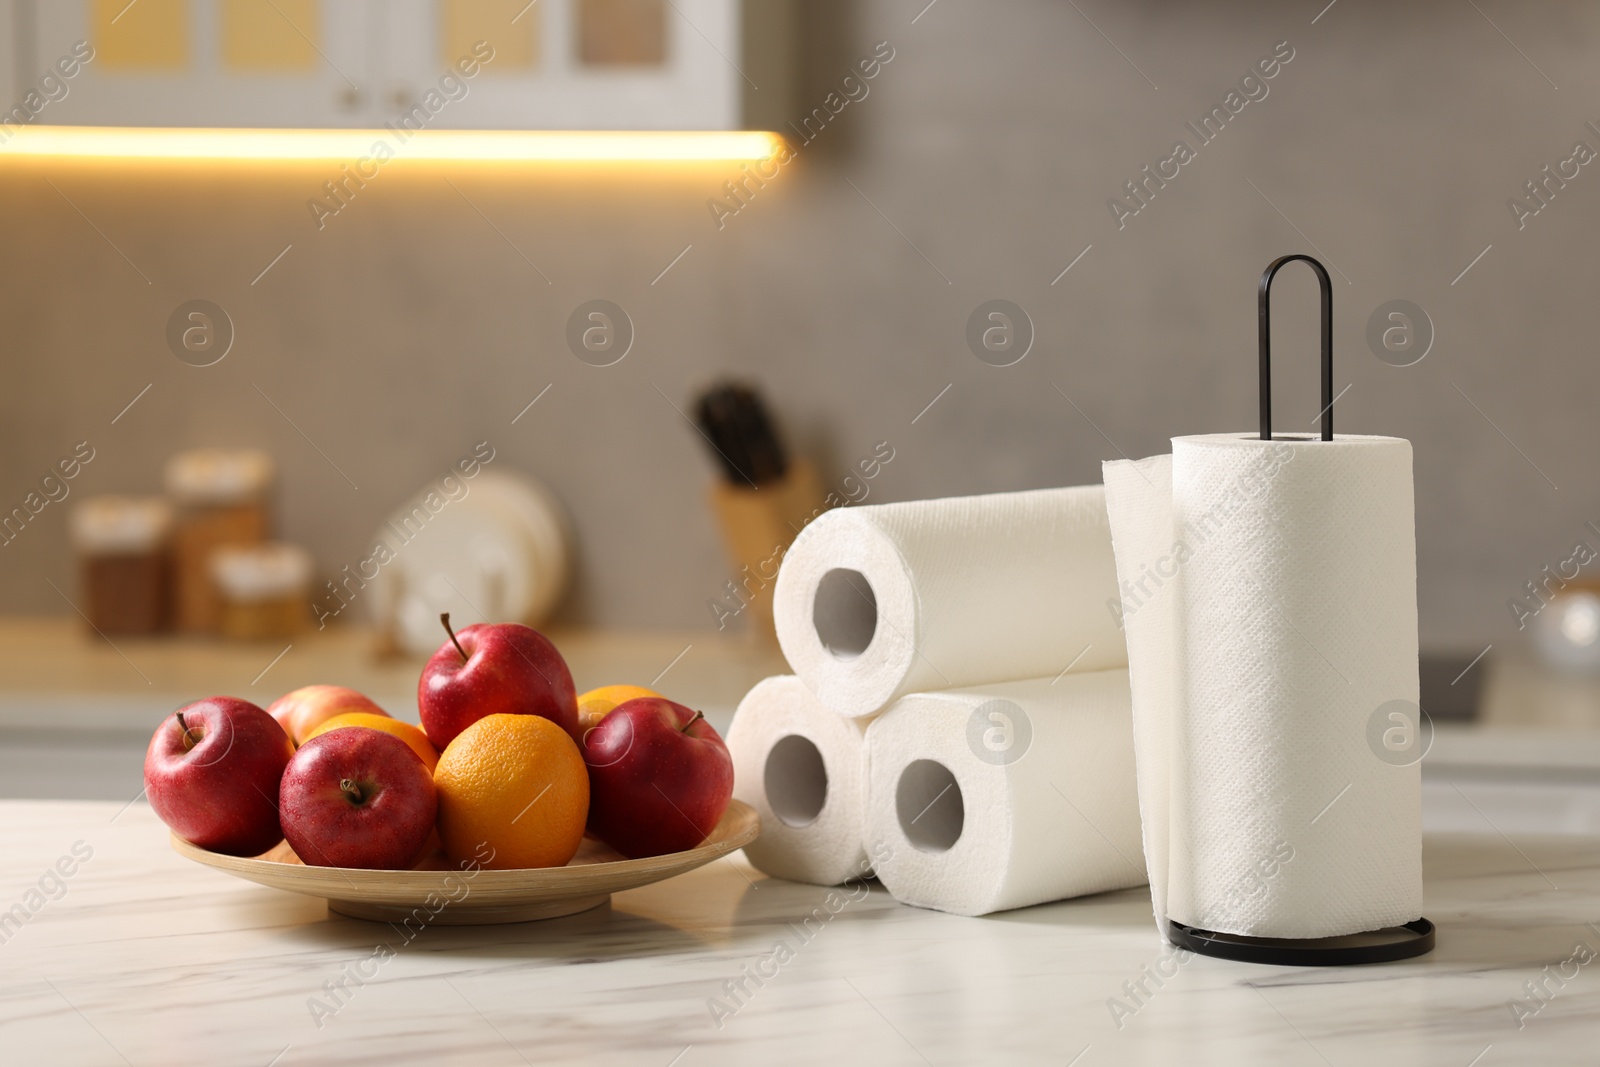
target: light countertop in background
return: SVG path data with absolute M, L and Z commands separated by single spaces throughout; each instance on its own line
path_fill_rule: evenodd
M 146 728 L 148 718 L 129 709 L 156 709 L 162 716 L 180 704 L 204 695 L 229 694 L 265 705 L 287 690 L 314 683 L 345 684 L 373 696 L 395 716 L 415 721 L 415 693 L 423 658 L 401 654 L 379 655 L 377 634 L 361 626 L 331 627 L 279 643 L 240 643 L 208 638 L 102 638 L 72 617 L 0 618 L 0 729 L 35 727 L 96 730 Z M 1497 649 L 1474 669 L 1484 672 L 1479 720 L 1471 725 L 1441 725 L 1430 759 L 1453 763 L 1514 761 L 1600 769 L 1600 677 L 1554 673 L 1522 649 Z M 714 633 L 577 629 L 548 632 L 571 668 L 578 691 L 620 682 L 653 686 L 724 721 L 748 689 L 762 678 L 789 670 L 778 650 L 751 639 Z
M 0 618 L 0 729 L 42 728 L 93 731 L 138 729 L 148 734 L 162 717 L 187 701 L 210 695 L 234 695 L 264 706 L 288 690 L 315 683 L 346 685 L 370 695 L 396 717 L 416 721 L 416 689 L 424 658 L 399 653 L 380 657 L 375 633 L 363 627 L 332 627 L 275 643 L 241 643 L 207 638 L 98 636 L 75 618 Z M 738 638 L 702 633 L 553 630 L 547 633 L 567 661 L 579 692 L 605 684 L 629 683 L 655 687 L 670 697 L 726 720 L 744 693 L 762 678 L 785 669 L 779 652 Z
M 366 693 L 396 717 L 417 722 L 416 689 L 424 658 L 408 656 L 378 657 L 376 634 L 361 627 L 332 627 L 277 644 L 235 643 L 208 638 L 100 638 L 76 619 L 11 619 L 0 619 L 0 797 L 127 800 L 141 792 L 143 753 L 156 725 L 182 704 L 209 695 L 234 695 L 264 706 L 285 692 L 313 682 L 346 685 Z M 549 632 L 567 662 L 579 692 L 604 684 L 629 683 L 653 686 L 672 699 L 703 711 L 714 726 L 725 732 L 739 699 L 760 679 L 786 670 L 777 651 L 715 633 L 633 632 L 576 630 Z
M 243 644 L 203 639 L 98 637 L 75 618 L 0 619 L 0 797 L 127 800 L 142 788 L 142 755 L 153 727 L 176 707 L 202 696 L 228 693 L 265 705 L 286 690 L 317 682 L 347 685 L 367 693 L 400 718 L 416 721 L 415 691 L 422 660 L 411 656 L 378 657 L 376 635 L 361 627 L 332 627 L 279 644 Z M 1424 826 L 1438 830 L 1600 833 L 1600 679 L 1555 674 L 1519 649 L 1498 647 L 1471 669 L 1484 672 L 1478 723 L 1439 725 L 1423 765 Z M 569 630 L 550 634 L 569 664 L 579 691 L 616 681 L 650 685 L 704 713 L 724 733 L 740 698 L 760 678 L 788 671 L 777 650 L 740 638 L 712 633 Z

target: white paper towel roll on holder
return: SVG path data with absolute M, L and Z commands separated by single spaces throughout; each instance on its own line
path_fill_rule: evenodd
M 1169 938 L 1174 945 L 1200 954 L 1237 961 L 1286 966 L 1338 966 L 1397 961 L 1422 955 L 1435 948 L 1435 925 L 1424 917 L 1403 925 L 1342 936 L 1307 939 L 1253 937 L 1204 930 L 1168 919 Z M 1332 310 L 1332 287 L 1329 275 L 1319 260 L 1305 254 L 1292 254 L 1275 259 L 1262 273 L 1258 297 L 1260 440 L 1272 441 L 1270 351 L 1270 289 L 1277 272 L 1291 261 L 1305 261 L 1318 276 L 1321 298 L 1321 441 L 1333 441 Z

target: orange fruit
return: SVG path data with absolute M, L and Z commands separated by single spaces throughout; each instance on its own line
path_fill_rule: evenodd
M 536 715 L 492 714 L 477 721 L 452 740 L 440 757 L 433 776 L 438 798 L 438 832 L 448 858 L 458 865 L 470 859 L 493 869 L 564 867 L 576 853 L 583 839 L 589 806 L 589 778 L 583 758 L 571 736 L 554 722 Z
M 597 725 L 603 717 L 620 704 L 637 698 L 648 697 L 662 698 L 662 694 L 647 688 L 633 685 L 620 684 L 600 687 L 589 691 L 578 697 L 580 731 L 585 733 Z
M 354 727 L 374 729 L 397 736 L 415 752 L 430 772 L 434 770 L 440 757 L 423 731 L 417 726 L 382 715 L 365 712 L 352 712 L 339 715 L 327 720 L 313 729 L 307 736 L 306 741 L 337 728 Z

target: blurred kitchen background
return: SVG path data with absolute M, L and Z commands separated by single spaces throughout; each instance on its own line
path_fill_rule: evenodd
M 759 391 L 789 457 L 814 471 L 816 495 L 875 502 L 1096 482 L 1104 459 L 1166 452 L 1168 437 L 1255 426 L 1256 278 L 1275 255 L 1311 252 L 1333 270 L 1338 432 L 1400 435 L 1414 442 L 1424 704 L 1478 727 L 1442 729 L 1434 758 L 1466 775 L 1600 783 L 1600 695 L 1580 663 L 1600 657 L 1600 612 L 1572 577 L 1579 543 L 1600 551 L 1593 287 L 1600 177 L 1574 145 L 1600 146 L 1600 8 L 1573 0 L 1529 5 L 1487 0 L 1106 3 L 1102 0 L 613 0 L 276 3 L 317 58 L 244 90 L 192 72 L 225 19 L 269 18 L 246 1 L 13 0 L 0 6 L 7 97 L 44 96 L 36 121 L 169 125 L 382 126 L 447 74 L 466 41 L 490 39 L 496 55 L 440 113 L 439 128 L 593 127 L 772 129 L 794 155 L 764 182 L 746 178 L 752 158 L 526 162 L 408 160 L 404 147 L 331 216 L 307 205 L 343 174 L 329 159 L 154 160 L 0 152 L 0 310 L 7 386 L 0 393 L 0 509 L 19 505 L 81 441 L 93 448 L 64 501 L 47 505 L 0 548 L 7 774 L 39 761 L 67 709 L 105 738 L 127 720 L 110 699 L 166 706 L 177 679 L 217 678 L 262 701 L 340 665 L 400 702 L 417 666 L 371 660 L 371 596 L 249 681 L 289 641 L 98 641 L 75 614 L 84 583 L 67 513 L 94 494 L 161 494 L 170 457 L 200 447 L 259 450 L 271 458 L 270 534 L 308 550 L 313 589 L 370 556 L 380 523 L 488 441 L 494 470 L 537 478 L 569 522 L 570 579 L 548 616 L 601 681 L 638 681 L 667 666 L 722 713 L 774 662 L 743 611 L 727 616 L 739 521 L 712 494 L 729 477 L 694 421 L 704 391 L 731 378 Z M 1310 430 L 1318 413 L 1315 285 L 1296 267 L 1276 286 L 1276 410 L 1280 432 Z M 193 76 L 171 120 L 143 119 L 144 97 L 108 94 L 141 35 L 159 42 L 147 79 Z M 222 309 L 234 338 L 220 362 L 176 358 L 168 334 L 175 311 L 197 299 Z M 570 326 L 597 300 L 633 339 L 621 359 L 580 357 Z M 973 347 L 969 319 L 990 300 L 1005 300 L 1026 354 Z M 1539 826 L 1600 829 L 1600 800 L 1573 809 L 1569 790 L 1528 816 Z M 81 35 L 98 49 L 59 101 L 39 81 Z M 1477 818 L 1455 787 L 1434 795 L 1434 826 Z M 605 74 L 642 66 L 634 95 L 606 96 Z M 518 87 L 547 76 L 564 86 L 518 110 Z M 1523 754 L 1492 727 L 1562 739 Z M 650 64 L 699 74 L 652 87 Z M 1172 175 L 1179 139 L 1196 150 Z M 1543 616 L 1548 656 L 1529 641 Z

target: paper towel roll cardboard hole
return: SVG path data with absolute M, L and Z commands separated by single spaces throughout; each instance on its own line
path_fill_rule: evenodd
M 824 574 L 818 584 L 813 605 L 813 622 L 819 641 L 835 657 L 842 660 L 855 659 L 868 648 L 875 633 L 878 615 L 876 596 L 870 583 L 861 571 L 845 568 L 835 568 Z
M 787 735 L 774 744 L 767 757 L 763 778 L 767 802 L 773 813 L 786 825 L 798 828 L 810 825 L 822 811 L 827 799 L 828 777 L 821 753 L 811 739 L 798 735 Z
M 919 759 L 908 764 L 902 772 L 896 788 L 896 810 L 900 828 L 910 843 L 921 851 L 938 854 L 947 851 L 959 840 L 964 824 L 964 804 L 961 789 L 954 776 L 945 766 L 933 760 Z

